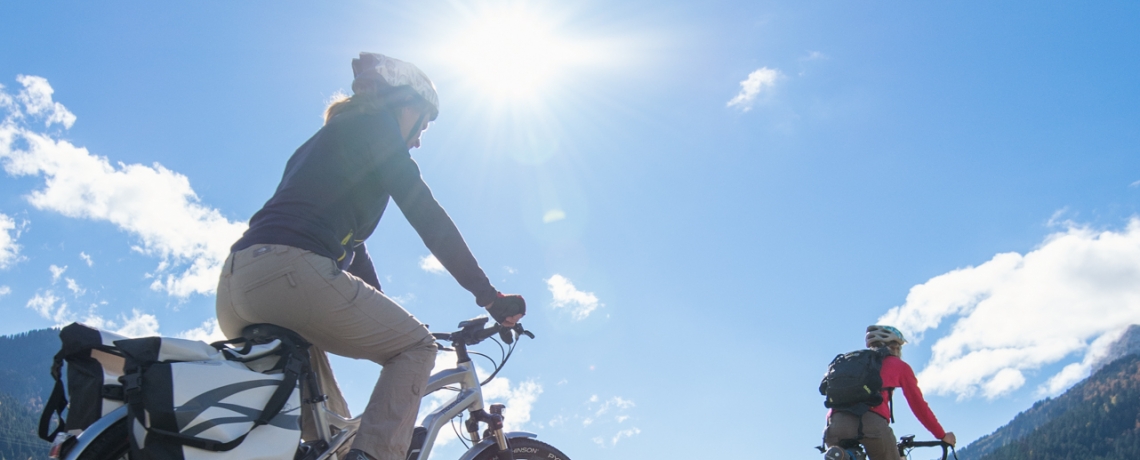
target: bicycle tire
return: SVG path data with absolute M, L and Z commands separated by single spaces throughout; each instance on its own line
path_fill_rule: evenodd
M 515 460 L 569 460 L 567 456 L 558 449 L 543 442 L 527 438 L 515 438 L 507 441 L 511 447 L 512 454 Z M 477 460 L 500 460 L 498 449 L 497 445 L 491 445 L 478 454 L 474 459 Z
M 92 441 L 78 458 L 78 460 L 130 460 L 130 455 L 129 441 L 127 430 L 127 419 L 124 418 L 110 426 Z

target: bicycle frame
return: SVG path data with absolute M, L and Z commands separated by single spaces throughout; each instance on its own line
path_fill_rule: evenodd
M 478 377 L 472 362 L 458 362 L 457 368 L 447 369 L 430 376 L 426 388 L 425 395 L 445 388 L 450 385 L 459 385 L 459 390 L 454 398 L 424 417 L 422 426 L 426 431 L 426 436 L 420 448 L 413 446 L 408 459 L 412 460 L 429 458 L 436 439 L 441 429 L 454 418 L 460 415 L 463 411 L 474 412 L 484 409 L 484 403 Z M 354 436 L 359 426 L 359 417 L 346 419 L 329 410 L 324 402 L 313 406 L 314 415 L 317 421 L 324 417 L 323 427 L 332 426 L 338 428 L 338 433 L 332 433 L 326 428 L 325 433 L 319 433 L 320 438 L 328 442 L 329 447 L 316 459 L 321 460 L 335 460 L 335 454 L 342 445 Z M 490 438 L 476 441 L 460 459 L 469 460 L 496 442 Z M 507 438 L 537 438 L 536 434 L 525 432 L 509 432 L 503 434 Z

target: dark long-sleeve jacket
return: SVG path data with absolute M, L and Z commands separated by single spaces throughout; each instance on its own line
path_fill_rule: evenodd
M 256 244 L 281 244 L 308 250 L 335 260 L 339 266 L 379 289 L 380 284 L 363 242 L 373 233 L 391 197 L 431 252 L 462 286 L 474 295 L 478 305 L 485 306 L 495 299 L 497 292 L 479 266 L 453 222 L 432 195 L 408 149 L 394 117 L 388 113 L 349 113 L 338 114 L 298 149 L 288 161 L 281 181 L 275 193 L 251 219 L 249 229 L 230 249 L 237 251 Z

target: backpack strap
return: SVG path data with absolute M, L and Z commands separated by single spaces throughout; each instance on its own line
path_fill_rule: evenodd
M 893 394 L 894 388 L 888 388 L 888 404 L 890 415 L 890 422 L 895 424 L 895 419 L 893 413 Z
M 38 431 L 38 436 L 45 441 L 52 442 L 57 434 L 65 431 L 66 427 L 63 412 L 66 408 L 68 403 L 64 390 L 61 374 L 63 362 L 62 351 L 54 357 L 51 374 L 55 382 L 54 387 L 41 415 Z M 57 419 L 57 425 L 54 431 L 49 434 L 49 428 L 53 414 Z

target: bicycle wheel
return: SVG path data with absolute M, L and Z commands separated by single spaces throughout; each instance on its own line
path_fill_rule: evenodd
M 78 460 L 129 460 L 129 443 L 127 429 L 127 419 L 124 418 L 110 426 L 97 437 L 91 443 L 78 458 Z
M 569 460 L 567 456 L 559 450 L 548 444 L 533 439 L 525 438 L 516 438 L 508 440 L 512 453 L 515 460 Z M 485 449 L 476 456 L 474 460 L 499 460 L 498 447 L 493 445 Z

